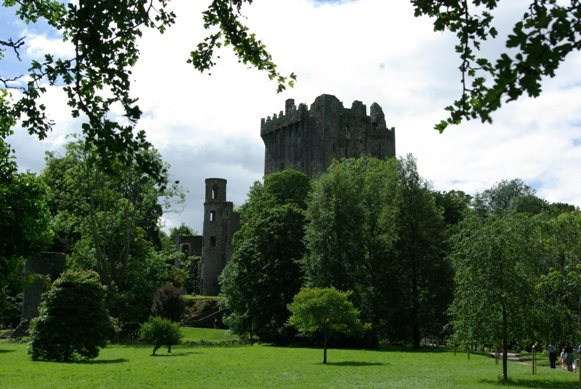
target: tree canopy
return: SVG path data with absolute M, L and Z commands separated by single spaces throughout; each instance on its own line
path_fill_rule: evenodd
M 99 275 L 101 282 L 107 286 L 108 307 L 112 315 L 120 320 L 124 326 L 129 323 L 137 331 L 137 324 L 148 317 L 154 292 L 164 279 L 166 267 L 164 254 L 159 252 L 161 245 L 159 234 L 159 219 L 163 213 L 173 202 L 173 196 L 177 194 L 178 202 L 180 190 L 176 183 L 170 186 L 160 185 L 152 178 L 143 172 L 136 162 L 122 171 L 112 175 L 100 165 L 91 163 L 91 150 L 86 151 L 84 143 L 78 141 L 67 144 L 67 153 L 59 158 L 54 154 L 47 154 L 47 166 L 41 176 L 53 192 L 50 204 L 55 240 L 53 249 L 65 252 L 69 257 L 69 264 L 75 268 L 95 270 Z M 140 151 L 141 158 L 150 160 L 163 167 L 160 155 L 153 150 Z M 162 169 L 167 173 L 167 166 Z
M 45 139 L 54 124 L 40 100 L 48 86 L 59 86 L 64 89 L 73 117 L 83 117 L 82 131 L 88 147 L 100 156 L 93 161 L 111 170 L 137 162 L 141 169 L 159 180 L 163 180 L 164 176 L 160 166 L 140 157 L 140 150 L 149 150 L 152 145 L 146 140 L 145 131 L 137 128 L 142 112 L 135 97 L 131 93 L 132 68 L 139 58 L 138 40 L 147 28 L 163 32 L 174 24 L 176 15 L 168 9 L 169 0 L 138 1 L 134 0 L 87 0 L 80 2 L 62 2 L 55 0 L 4 0 L 2 5 L 27 23 L 42 21 L 62 34 L 63 40 L 74 44 L 74 56 L 62 57 L 47 52 L 42 61 L 33 61 L 28 70 L 26 87 L 20 87 L 17 82 L 23 75 L 9 75 L 0 73 L 0 134 L 3 138 L 10 134 L 17 121 L 22 119 L 22 126 L 40 139 Z M 253 0 L 213 0 L 202 16 L 204 27 L 211 33 L 190 54 L 190 62 L 194 68 L 204 72 L 214 66 L 214 48 L 230 45 L 241 62 L 265 71 L 270 79 L 276 80 L 278 92 L 294 84 L 295 75 L 282 76 L 264 45 L 241 21 L 241 6 Z M 7 49 L 20 60 L 19 52 L 25 43 L 25 37 L 4 39 L 0 38 L 0 46 Z M 122 118 L 115 118 L 112 112 L 120 106 Z M 18 89 L 18 98 L 9 92 Z M 0 50 L 0 61 L 5 53 Z
M 323 359 L 323 364 L 327 364 L 327 348 L 329 340 L 333 334 L 351 334 L 356 333 L 362 330 L 362 326 L 359 319 L 359 312 L 349 300 L 350 292 L 343 292 L 331 287 L 329 288 L 302 288 L 296 295 L 288 307 L 292 315 L 287 319 L 289 324 L 297 327 L 301 333 L 313 335 L 321 335 L 324 350 Z
M 0 136 L 0 305 L 0 322 L 17 325 L 20 319 L 19 301 L 23 291 L 22 276 L 25 257 L 39 252 L 49 247 L 53 237 L 49 205 L 50 189 L 40 178 L 31 173 L 18 173 L 16 164 L 8 146 Z
M 519 180 L 502 181 L 474 197 L 474 207 L 461 222 L 450 240 L 451 250 L 450 258 L 454 266 L 454 298 L 450 310 L 450 326 L 454 341 L 467 345 L 476 344 L 501 347 L 503 352 L 503 378 L 508 379 L 507 353 L 509 349 L 529 347 L 537 341 L 544 344 L 569 342 L 581 335 L 581 324 L 579 320 L 579 289 L 581 277 L 581 267 L 579 263 L 579 210 L 561 205 L 550 204 L 534 195 L 534 190 Z
M 38 317 L 32 320 L 30 332 L 30 353 L 33 360 L 68 361 L 78 358 L 91 359 L 98 357 L 99 349 L 106 346 L 107 341 L 113 338 L 114 330 L 105 303 L 105 288 L 101 285 L 98 275 L 91 271 L 67 271 L 56 280 L 49 291 L 43 295 Z
M 353 290 L 353 303 L 361 312 L 363 320 L 370 323 L 376 334 L 388 340 L 411 342 L 417 348 L 423 335 L 439 336 L 445 323 L 445 312 L 451 298 L 452 275 L 449 263 L 445 261 L 446 249 L 444 242 L 445 224 L 428 183 L 420 177 L 414 159 L 410 156 L 400 159 L 381 160 L 367 157 L 337 161 L 314 183 L 308 206 L 305 239 L 308 249 L 303 261 L 307 285 L 313 287 L 333 287 L 343 290 Z
M 287 306 L 301 287 L 303 278 L 299 262 L 305 251 L 303 240 L 304 232 L 306 199 L 310 186 L 310 181 L 304 174 L 291 169 L 265 176 L 264 184 L 257 183 L 251 188 L 248 201 L 241 208 L 242 228 L 234 235 L 233 246 L 233 254 L 225 268 L 220 281 L 224 305 L 230 312 L 225 320 L 237 334 L 252 338 L 256 334 L 261 341 L 279 342 L 287 340 L 292 333 L 285 325 L 289 315 Z

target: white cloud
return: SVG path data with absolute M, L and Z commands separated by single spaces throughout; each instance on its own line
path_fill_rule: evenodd
M 45 33 L 39 33 L 30 30 L 22 32 L 26 38 L 26 53 L 28 57 L 35 59 L 44 59 L 44 55 L 48 53 L 61 58 L 69 58 L 74 57 L 74 46 L 69 42 L 63 42 L 62 37 L 50 37 Z
M 535 185 L 540 195 L 551 201 L 563 201 L 581 206 L 580 168 L 581 164 L 581 73 L 581 55 L 575 54 L 564 63 L 554 79 L 545 80 L 543 96 L 507 104 L 493 116 L 493 125 L 472 122 L 448 129 L 441 135 L 431 128 L 445 116 L 444 107 L 458 97 L 460 88 L 453 34 L 433 33 L 430 19 L 414 17 L 410 3 L 405 1 L 363 0 L 317 5 L 311 0 L 257 0 L 243 11 L 249 26 L 267 46 L 283 74 L 294 72 L 299 76 L 296 87 L 281 94 L 275 94 L 276 85 L 264 74 L 241 65 L 228 50 L 220 50 L 220 59 L 210 75 L 200 74 L 186 63 L 189 51 L 207 34 L 202 28 L 201 13 L 210 1 L 175 0 L 171 5 L 178 15 L 177 24 L 163 35 L 147 30 L 140 43 L 141 58 L 133 73 L 135 80 L 132 91 L 139 99 L 144 115 L 140 125 L 172 166 L 171 175 L 189 190 L 185 211 L 181 215 L 167 214 L 167 226 L 174 226 L 184 222 L 201 232 L 204 185 L 205 177 L 222 177 L 228 179 L 228 198 L 239 205 L 244 201 L 250 185 L 262 176 L 264 149 L 260 136 L 260 119 L 282 111 L 286 98 L 294 98 L 296 102 L 310 104 L 322 93 L 334 94 L 348 107 L 353 100 L 360 100 L 369 107 L 374 101 L 382 105 L 389 126 L 396 126 L 397 155 L 412 153 L 417 157 L 420 173 L 441 190 L 460 189 L 472 193 L 486 189 L 501 179 L 519 177 Z M 508 26 L 523 12 L 522 4 L 503 4 L 497 13 L 499 28 Z M 67 120 L 64 112 L 58 111 L 60 127 L 69 132 L 76 123 Z M 484 47 L 487 54 L 499 50 L 499 43 Z

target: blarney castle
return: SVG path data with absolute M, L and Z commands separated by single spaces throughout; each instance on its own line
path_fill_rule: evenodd
M 313 179 L 324 173 L 334 159 L 371 155 L 380 158 L 395 157 L 395 129 L 386 127 L 385 116 L 380 106 L 376 103 L 371 104 L 369 115 L 365 105 L 359 101 L 354 101 L 350 108 L 346 108 L 335 96 L 324 94 L 315 99 L 309 109 L 304 103 L 296 106 L 293 99 L 286 100 L 285 110 L 261 120 L 261 136 L 265 145 L 265 175 L 289 168 L 297 169 Z M 232 254 L 231 238 L 240 225 L 240 218 L 233 208 L 233 203 L 226 200 L 226 179 L 208 178 L 206 182 L 204 210 L 203 237 L 180 237 L 177 243 L 179 250 L 202 256 L 202 265 L 200 291 L 202 295 L 217 295 L 219 291 L 218 277 Z

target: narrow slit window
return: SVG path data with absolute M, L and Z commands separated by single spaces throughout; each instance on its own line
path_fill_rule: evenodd
M 215 221 L 216 211 L 210 211 L 209 217 L 209 221 L 212 222 L 214 222 Z
M 216 247 L 216 238 L 215 236 L 211 236 L 210 239 L 210 246 L 212 247 Z

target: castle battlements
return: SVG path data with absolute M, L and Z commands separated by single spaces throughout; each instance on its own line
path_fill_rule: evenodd
M 299 122 L 308 112 L 307 105 L 302 103 L 297 107 L 293 99 L 286 100 L 285 111 L 281 111 L 278 115 L 275 113 L 271 116 L 261 119 L 261 136 L 267 134 L 280 128 L 286 127 L 292 124 Z
M 395 128 L 387 128 L 384 113 L 378 103 L 372 103 L 368 116 L 366 107 L 361 101 L 355 100 L 349 108 L 345 108 L 342 102 L 332 95 L 324 94 L 316 98 L 308 109 L 306 104 L 301 104 L 297 107 L 293 99 L 287 99 L 285 106 L 285 110 L 261 120 L 261 136 L 265 144 L 265 174 L 289 168 L 294 168 L 311 176 L 318 176 L 329 166 L 333 159 L 366 155 L 373 155 L 381 158 L 395 156 Z

